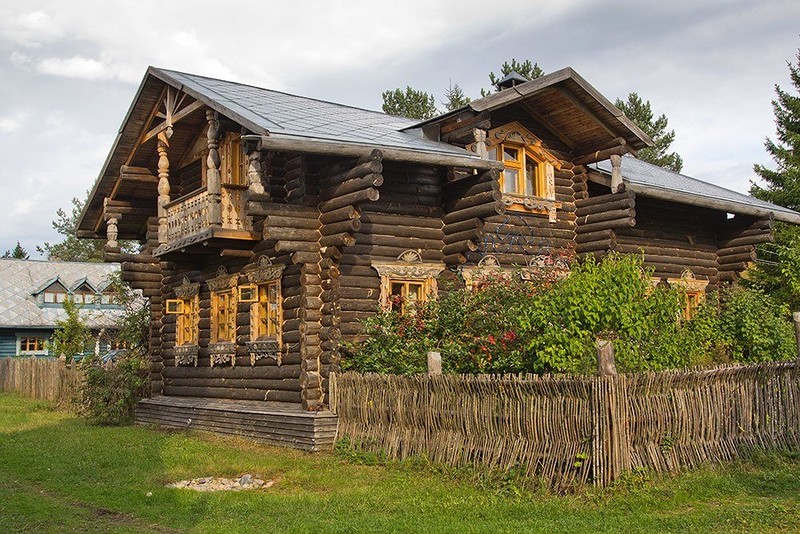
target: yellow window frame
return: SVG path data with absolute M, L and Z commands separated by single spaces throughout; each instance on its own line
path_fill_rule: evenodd
M 521 197 L 529 197 L 546 198 L 547 187 L 546 159 L 537 156 L 531 148 L 523 144 L 504 142 L 487 148 L 490 159 L 502 161 L 506 169 L 500 173 L 500 189 L 505 194 Z M 506 190 L 509 170 L 516 171 L 516 179 L 511 190 Z M 507 149 L 515 150 L 518 155 L 517 160 L 506 157 Z M 533 177 L 528 176 L 528 162 L 536 166 Z M 532 192 L 527 192 L 527 185 L 529 181 L 532 186 Z
M 176 343 L 178 346 L 185 345 L 194 345 L 198 344 L 199 336 L 199 295 L 193 297 L 178 299 L 170 299 L 168 302 L 168 309 L 171 302 L 179 301 L 180 305 L 176 307 L 180 310 L 177 314 L 176 325 Z
M 387 282 L 388 288 L 388 302 L 384 303 L 385 307 L 394 311 L 405 313 L 414 309 L 419 304 L 427 302 L 433 293 L 432 284 L 432 279 L 411 279 L 389 278 Z M 416 288 L 414 299 L 410 298 L 412 288 Z M 397 286 L 401 289 L 399 294 L 394 291 Z
M 255 301 L 251 303 L 250 313 L 251 319 L 251 340 L 270 338 L 276 339 L 280 347 L 281 341 L 282 305 L 280 279 L 256 284 L 257 296 Z
M 211 343 L 224 342 L 236 342 L 236 336 L 237 295 L 236 288 L 231 288 L 225 290 L 212 292 L 212 324 Z

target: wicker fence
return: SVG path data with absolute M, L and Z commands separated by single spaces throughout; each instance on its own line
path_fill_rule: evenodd
M 10 357 L 0 359 L 0 392 L 14 392 L 27 397 L 50 401 L 64 407 L 77 403 L 82 377 L 81 372 L 66 366 L 64 362 L 56 359 L 31 357 L 27 358 Z
M 738 457 L 754 449 L 800 449 L 800 367 L 795 361 L 700 370 L 603 376 L 557 377 L 418 376 L 414 377 L 345 373 L 331 379 L 331 407 L 339 416 L 339 435 L 364 450 L 381 451 L 393 458 L 421 456 L 450 465 L 480 464 L 502 469 L 520 466 L 558 489 L 586 482 L 607 486 L 626 472 L 641 468 L 670 471 L 709 462 L 721 462 Z

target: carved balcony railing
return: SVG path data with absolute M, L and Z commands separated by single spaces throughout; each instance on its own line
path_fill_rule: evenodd
M 252 225 L 245 213 L 246 201 L 245 197 L 246 189 L 222 186 L 221 190 L 220 205 L 221 220 L 217 224 L 213 224 L 209 207 L 212 200 L 206 188 L 196 190 L 165 205 L 167 221 L 167 242 L 160 245 L 161 253 L 215 237 L 250 239 L 252 232 Z

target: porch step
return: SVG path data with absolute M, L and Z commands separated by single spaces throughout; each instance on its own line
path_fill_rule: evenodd
M 289 403 L 166 396 L 156 396 L 149 399 L 143 399 L 138 403 L 135 414 L 135 422 L 139 424 L 152 424 L 169 428 L 202 430 L 215 433 L 240 436 L 275 445 L 311 451 L 331 450 L 336 437 L 338 417 L 329 411 L 310 412 L 303 410 L 299 404 Z

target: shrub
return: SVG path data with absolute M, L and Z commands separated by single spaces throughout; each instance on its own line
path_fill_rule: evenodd
M 52 338 L 52 342 L 50 348 L 50 353 L 58 356 L 63 354 L 69 363 L 75 356 L 83 354 L 87 343 L 91 340 L 91 332 L 80 316 L 80 306 L 73 302 L 72 298 L 67 298 L 63 303 L 63 308 L 66 314 L 66 319 L 56 321 L 56 330 Z
M 83 405 L 82 413 L 96 423 L 106 425 L 117 425 L 129 422 L 132 418 L 134 408 L 139 399 L 146 396 L 148 368 L 146 359 L 137 353 L 130 352 L 114 362 L 103 365 L 100 359 L 94 356 L 85 358 L 81 363 L 85 378 L 82 390 Z
M 780 304 L 774 299 L 758 290 L 735 287 L 723 296 L 723 307 L 719 320 L 721 334 L 734 361 L 747 362 L 757 362 L 792 359 L 797 355 L 796 343 L 788 306 L 784 304 Z
M 438 301 L 427 303 L 408 313 L 384 312 L 366 321 L 366 340 L 345 346 L 344 368 L 367 372 L 411 374 L 426 372 L 426 352 L 433 350 L 441 352 L 444 372 L 460 373 L 545 373 L 549 372 L 590 373 L 596 369 L 596 338 L 613 339 L 617 369 L 622 372 L 667 369 L 736 361 L 749 362 L 794 358 L 796 349 L 788 309 L 761 292 L 740 287 L 723 293 L 722 298 L 712 291 L 690 321 L 680 320 L 684 297 L 681 288 L 653 287 L 639 256 L 613 254 L 598 262 L 591 257 L 582 263 L 573 263 L 570 275 L 558 281 L 547 272 L 530 283 L 508 273 L 490 272 L 479 279 L 475 289 L 445 290 Z

